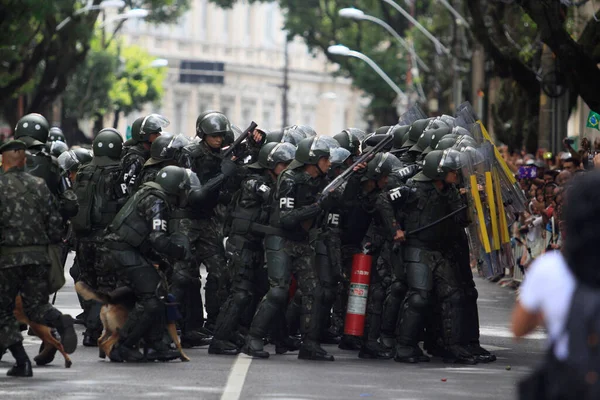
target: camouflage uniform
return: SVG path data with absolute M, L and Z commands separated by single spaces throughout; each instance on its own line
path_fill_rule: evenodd
M 139 176 L 145 163 L 150 157 L 150 152 L 146 147 L 144 142 L 138 142 L 131 146 L 124 148 L 124 154 L 121 161 L 123 169 L 123 180 L 132 194 L 138 185 L 137 182 Z
M 22 295 L 25 314 L 33 321 L 47 324 L 63 315 L 48 303 L 48 273 L 50 261 L 47 252 L 47 245 L 60 242 L 62 232 L 62 218 L 59 212 L 57 203 L 42 179 L 36 178 L 18 168 L 13 168 L 0 175 L 0 298 L 0 346 L 5 348 L 23 340 L 19 329 L 19 325 L 13 314 L 17 293 Z

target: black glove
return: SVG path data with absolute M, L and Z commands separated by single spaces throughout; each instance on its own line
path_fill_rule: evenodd
M 234 161 L 230 159 L 226 158 L 228 159 L 223 159 L 221 163 L 221 172 L 224 176 L 229 177 L 234 176 L 236 172 L 238 167 Z
M 169 255 L 175 259 L 179 260 L 183 260 L 187 258 L 190 252 L 190 246 L 189 239 L 185 235 L 178 233 L 173 233 L 169 238 L 169 247 L 168 251 Z
M 326 210 L 330 209 L 335 206 L 337 202 L 333 195 L 329 194 L 325 196 L 321 195 L 317 202 L 317 203 L 321 209 Z

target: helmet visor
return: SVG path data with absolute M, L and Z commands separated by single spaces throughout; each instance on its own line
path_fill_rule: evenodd
M 341 147 L 337 147 L 339 148 L 335 148 L 330 151 L 330 159 L 329 159 L 333 166 L 334 165 L 340 165 L 344 163 L 351 155 L 350 151 Z
M 161 157 L 164 157 L 170 154 L 175 150 L 179 150 L 185 147 L 191 143 L 189 138 L 182 134 L 178 134 L 172 138 L 170 142 L 166 147 L 162 149 L 161 153 Z
M 273 149 L 267 156 L 267 161 L 270 163 L 289 163 L 295 158 L 296 148 L 295 146 L 289 143 L 278 143 Z
M 79 160 L 74 152 L 75 151 L 70 150 L 63 153 L 58 157 L 58 163 L 61 168 L 65 171 L 73 171 L 77 169 L 80 164 Z
M 461 161 L 461 154 L 459 151 L 452 149 L 445 149 L 443 154 L 438 166 L 438 172 L 442 173 L 446 170 L 451 170 L 456 171 L 460 169 L 462 164 Z
M 169 126 L 170 122 L 167 118 L 159 114 L 150 114 L 144 118 L 139 131 L 149 134 L 158 132 L 162 132 L 162 128 Z
M 201 184 L 200 180 L 195 172 L 194 173 L 191 169 L 187 169 L 185 170 L 188 176 L 188 179 L 184 180 L 182 183 L 182 189 L 187 189 L 196 190 L 201 188 Z

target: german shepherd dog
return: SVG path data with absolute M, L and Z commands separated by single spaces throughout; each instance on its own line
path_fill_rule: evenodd
M 24 311 L 21 295 L 17 295 L 15 301 L 15 308 L 13 312 L 15 317 L 19 323 L 27 325 L 31 328 L 35 335 L 43 341 L 44 348 L 49 350 L 52 346 L 57 349 L 65 359 L 65 368 L 70 368 L 72 365 L 72 361 L 66 352 L 61 342 L 52 335 L 50 327 L 29 320 Z
M 78 294 L 82 296 L 85 300 L 94 300 L 103 304 L 100 313 L 100 318 L 103 325 L 103 332 L 98 342 L 101 357 L 108 355 L 109 357 L 112 350 L 119 339 L 119 331 L 124 325 L 128 317 L 129 311 L 135 305 L 135 296 L 132 291 L 127 288 L 119 288 L 107 295 L 96 291 L 80 280 L 75 284 L 75 288 Z M 189 357 L 184 353 L 177 332 L 175 322 L 170 322 L 167 326 L 168 332 L 171 339 L 175 344 L 180 354 L 181 361 L 185 362 L 190 361 Z

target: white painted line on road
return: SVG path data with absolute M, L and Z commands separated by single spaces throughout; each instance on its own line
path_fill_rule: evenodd
M 252 358 L 241 354 L 237 356 L 237 357 L 230 371 L 227 382 L 225 386 L 224 391 L 221 397 L 221 400 L 239 400 L 250 365 L 252 361 Z
M 488 336 L 506 338 L 513 338 L 514 334 L 507 327 L 493 326 L 482 327 L 480 329 L 480 336 Z M 547 336 L 542 330 L 537 330 L 532 333 L 524 337 L 524 339 L 529 339 L 542 340 L 547 338 Z

